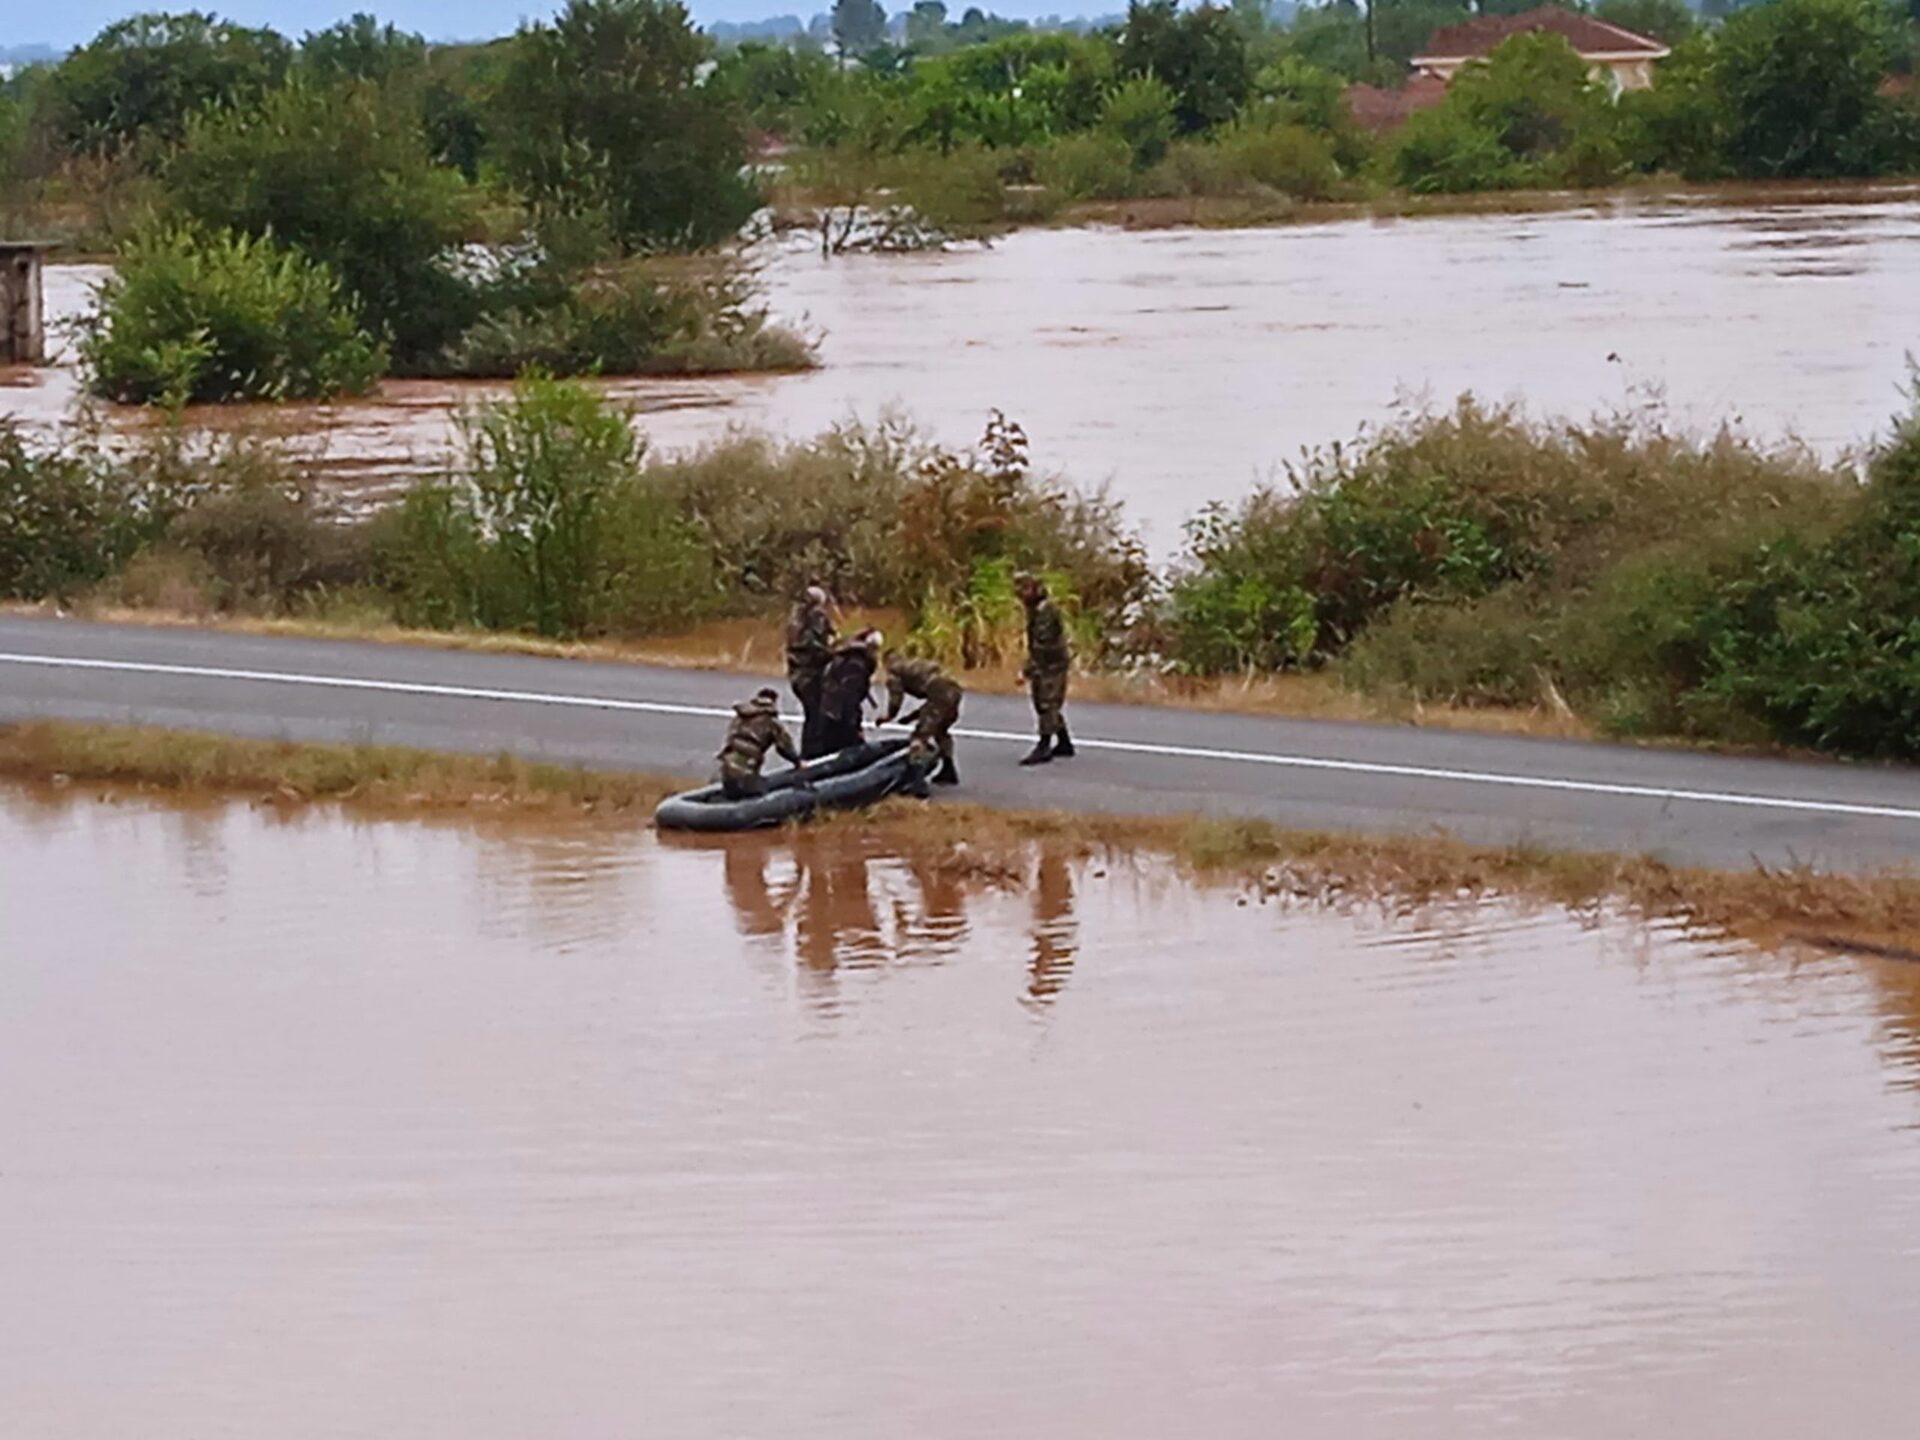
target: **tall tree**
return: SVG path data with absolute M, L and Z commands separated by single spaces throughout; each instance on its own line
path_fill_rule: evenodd
M 422 36 L 400 30 L 369 13 L 359 13 L 323 30 L 306 34 L 299 53 L 302 66 L 316 74 L 334 78 L 350 78 L 383 81 L 418 70 L 426 63 L 427 45 Z
M 842 55 L 857 55 L 873 49 L 885 42 L 887 31 L 887 13 L 876 0 L 836 0 L 831 14 L 834 39 Z
M 293 49 L 275 31 L 234 26 L 203 12 L 139 14 L 110 26 L 59 64 L 51 83 L 61 138 L 76 150 L 101 154 L 140 144 L 155 156 L 180 137 L 190 116 L 210 105 L 244 103 L 258 98 L 285 78 Z
M 719 90 L 701 85 L 699 77 L 710 48 L 678 0 L 573 0 L 553 23 L 534 23 L 519 34 L 498 96 L 500 147 L 508 173 L 542 212 L 603 224 L 610 240 L 623 251 L 708 245 L 733 233 L 755 209 L 756 195 L 742 173 L 746 150 L 743 117 Z
M 1183 131 L 1191 133 L 1211 128 L 1231 120 L 1252 93 L 1252 67 L 1245 35 L 1231 11 L 1208 4 L 1182 13 L 1175 0 L 1133 0 L 1119 40 L 1120 71 L 1128 75 L 1154 75 L 1175 93 L 1177 119 Z
M 1794 177 L 1862 173 L 1863 150 L 1892 51 L 1888 10 L 1876 0 L 1774 0 L 1738 12 L 1725 22 L 1716 41 L 1715 76 L 1726 114 L 1728 160 L 1744 175 Z

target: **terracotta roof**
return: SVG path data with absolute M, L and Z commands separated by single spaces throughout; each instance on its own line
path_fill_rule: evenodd
M 1383 133 L 1396 129 L 1414 114 L 1439 104 L 1447 93 L 1447 83 L 1435 76 L 1417 73 L 1408 78 L 1404 86 L 1396 89 L 1385 89 L 1366 84 L 1353 84 L 1345 92 L 1349 113 L 1355 124 L 1372 133 Z
M 1556 6 L 1545 6 L 1518 15 L 1488 16 L 1436 29 L 1422 53 L 1413 58 L 1416 66 L 1428 61 L 1487 57 L 1507 39 L 1522 33 L 1547 32 L 1559 34 L 1583 57 L 1599 55 L 1631 55 L 1657 59 L 1670 54 L 1669 48 L 1659 41 Z

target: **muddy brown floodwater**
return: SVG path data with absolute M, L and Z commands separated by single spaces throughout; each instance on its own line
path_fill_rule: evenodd
M 1010 886 L 936 857 L 894 854 L 851 832 L 668 846 L 634 830 L 372 821 L 227 804 L 188 809 L 15 789 L 0 791 L 0 1404 L 7 1434 L 42 1440 L 517 1440 L 521 1437 L 1275 1436 L 1908 1436 L 1920 1319 L 1920 966 L 1777 955 L 1638 926 L 1485 905 L 1410 917 L 1285 910 L 1183 885 L 1159 865 L 1028 854 Z
M 895 406 L 950 443 L 970 442 L 993 406 L 1025 423 L 1040 462 L 1083 482 L 1109 481 L 1162 555 L 1178 544 L 1181 522 L 1207 500 L 1240 497 L 1305 447 L 1340 440 L 1389 417 L 1398 399 L 1445 402 L 1465 390 L 1572 417 L 1659 401 L 1674 425 L 1711 428 L 1732 419 L 1764 438 L 1795 433 L 1829 453 L 1867 441 L 1897 408 L 1920 317 L 1920 190 L 1909 187 L 1615 197 L 1559 213 L 1360 220 L 1238 231 L 1036 230 L 941 256 L 822 259 L 804 246 L 773 256 L 765 268 L 774 312 L 824 334 L 823 369 L 797 377 L 612 383 L 642 410 L 655 444 L 673 449 L 712 439 L 736 424 L 796 436 Z M 373 403 L 220 413 L 219 425 L 263 425 L 290 435 L 339 483 L 376 493 L 444 457 L 455 403 L 491 388 L 395 382 Z M 0 388 L 0 406 L 43 421 L 66 412 L 76 388 L 70 371 Z M 97 270 L 52 271 L 49 309 L 75 315 Z

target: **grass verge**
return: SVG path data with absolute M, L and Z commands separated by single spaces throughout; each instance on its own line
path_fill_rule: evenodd
M 1556 904 L 1578 911 L 1609 905 L 1767 944 L 1790 939 L 1912 959 L 1920 948 L 1920 871 L 1838 876 L 1803 867 L 1716 871 L 1672 866 L 1649 857 L 1560 851 L 1527 844 L 1488 848 L 1443 836 L 1363 836 L 1292 830 L 1255 820 L 1130 817 L 1001 810 L 965 803 L 891 801 L 874 811 L 832 815 L 816 828 L 854 832 L 871 841 L 943 852 L 950 865 L 1012 880 L 1025 872 L 1017 860 L 1027 847 L 1043 845 L 1082 855 L 1134 852 L 1165 855 L 1195 882 L 1237 884 L 1274 899 L 1320 904 L 1355 903 L 1405 907 L 1440 901 L 1494 897 Z M 501 758 L 457 757 L 389 747 L 314 745 L 43 722 L 0 729 L 0 777 L 26 782 L 113 785 L 173 795 L 246 794 L 289 805 L 328 801 L 389 812 L 469 810 L 493 814 L 645 816 L 663 796 L 686 782 L 656 776 L 605 774 Z
M 661 777 L 597 773 L 527 762 L 509 755 L 486 758 L 438 754 L 387 746 L 300 744 L 157 730 L 37 722 L 0 729 L 0 777 L 23 781 L 115 785 L 183 795 L 230 794 L 264 795 L 283 803 L 342 802 L 389 810 L 469 808 L 537 812 L 647 812 L 680 783 Z

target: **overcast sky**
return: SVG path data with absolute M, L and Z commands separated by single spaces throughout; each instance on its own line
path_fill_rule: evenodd
M 207 8 L 238 22 L 269 25 L 294 37 L 324 27 L 363 9 L 431 39 L 479 38 L 511 32 L 524 17 L 551 15 L 563 0 L 382 0 L 228 0 L 225 4 L 203 0 L 9 0 L 0 0 L 0 45 L 48 43 L 62 48 L 82 43 L 111 22 L 143 9 L 157 10 Z M 751 20 L 793 13 L 803 19 L 829 9 L 831 0 L 793 5 L 776 0 L 693 0 L 690 6 L 697 20 Z M 998 0 L 980 7 L 1001 15 L 1025 17 L 1079 13 L 1087 7 L 1065 0 Z M 881 0 L 888 12 L 911 8 L 911 0 Z M 1105 10 L 1095 6 L 1089 13 L 1125 8 L 1118 0 L 1103 0 Z M 956 17 L 972 0 L 946 0 Z

